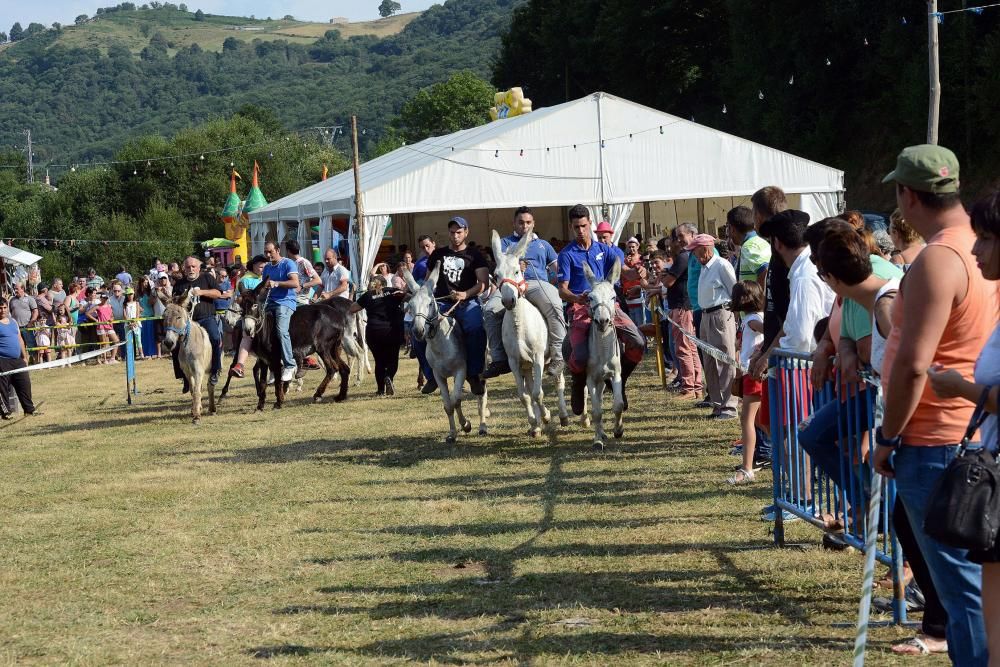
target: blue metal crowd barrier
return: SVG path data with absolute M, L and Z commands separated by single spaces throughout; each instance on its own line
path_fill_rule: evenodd
M 877 391 L 875 386 L 842 398 L 837 395 L 834 382 L 827 382 L 821 391 L 814 390 L 811 379 L 811 356 L 777 349 L 771 356 L 771 369 L 768 380 L 772 453 L 774 512 L 774 541 L 781 547 L 785 542 L 783 510 L 837 537 L 851 547 L 864 551 L 868 502 L 872 475 L 867 453 L 874 450 L 874 429 L 880 416 L 876 412 Z M 877 560 L 890 567 L 893 578 L 893 623 L 906 624 L 902 554 L 891 520 L 895 496 L 895 482 L 880 477 L 882 488 L 876 555 Z M 815 465 L 800 443 L 799 436 L 819 410 L 836 401 L 838 458 L 842 483 L 838 485 L 821 469 Z M 843 530 L 830 528 L 827 521 L 832 518 L 841 522 Z

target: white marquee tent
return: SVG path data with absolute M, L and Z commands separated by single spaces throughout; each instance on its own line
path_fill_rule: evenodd
M 577 100 L 402 147 L 360 166 L 365 239 L 351 245 L 354 277 L 368 273 L 392 214 L 507 208 L 523 204 L 535 207 L 585 205 L 614 225 L 616 241 L 635 203 L 748 195 L 766 185 L 779 185 L 789 194 L 800 194 L 801 206 L 814 220 L 836 214 L 844 197 L 843 172 L 604 93 L 596 93 Z M 349 170 L 275 201 L 250 215 L 253 253 L 261 252 L 269 223 L 277 223 L 279 240 L 284 238 L 285 222 L 320 219 L 320 248 L 329 247 L 332 216 L 351 216 L 349 238 L 356 238 L 353 172 Z M 299 224 L 300 244 L 308 238 L 308 224 Z

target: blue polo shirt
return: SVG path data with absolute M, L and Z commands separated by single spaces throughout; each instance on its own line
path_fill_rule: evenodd
M 693 253 L 691 253 L 688 262 L 688 275 L 687 288 L 692 311 L 697 312 L 701 310 L 698 301 L 698 284 L 702 265 L 697 259 Z M 713 248 L 713 255 L 718 256 L 719 254 L 717 250 Z
M 422 283 L 428 272 L 428 262 L 429 256 L 424 256 L 416 261 L 413 269 L 411 273 L 417 283 Z
M 612 245 L 608 244 L 611 250 L 617 257 L 620 263 L 623 270 L 625 266 L 625 254 L 623 250 L 616 245 Z
M 298 269 L 294 261 L 288 258 L 282 258 L 277 265 L 267 263 L 262 272 L 262 279 L 265 281 L 269 280 L 282 281 L 288 280 L 291 274 L 298 274 Z M 270 290 L 267 301 L 268 305 L 274 304 L 284 306 L 293 310 L 297 307 L 296 290 L 288 287 L 278 287 Z
M 533 233 L 533 240 L 529 243 L 528 248 L 523 258 L 527 265 L 524 277 L 529 280 L 538 280 L 548 282 L 548 265 L 557 261 L 556 253 L 550 244 Z M 501 239 L 501 248 L 504 252 L 521 241 L 521 237 L 514 233 Z
M 611 271 L 617 256 L 608 245 L 595 241 L 591 245 L 589 250 L 585 250 L 574 240 L 566 246 L 558 255 L 558 282 L 568 282 L 568 289 L 574 294 L 579 295 L 590 290 L 590 286 L 583 272 L 584 263 L 589 265 L 596 278 L 603 279 Z

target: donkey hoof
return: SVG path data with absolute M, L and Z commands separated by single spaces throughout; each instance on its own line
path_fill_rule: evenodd
M 560 419 L 560 424 L 563 428 L 564 427 L 568 426 L 570 422 L 568 416 L 561 416 Z
M 320 396 L 314 396 L 313 398 L 313 402 L 314 404 L 323 402 L 322 401 L 322 397 Z
M 193 418 L 192 420 L 192 424 L 195 425 L 199 425 L 200 421 L 200 418 Z
M 619 439 L 623 436 L 624 432 L 624 428 L 623 427 L 621 428 L 617 428 L 615 429 L 613 434 L 615 439 Z
M 593 444 L 593 449 L 596 451 L 604 451 L 605 447 L 604 443 L 603 442 L 599 440 L 595 440 Z
M 480 436 L 484 436 L 488 434 L 486 425 L 481 425 L 479 428 L 478 433 Z
M 534 438 L 539 436 L 541 433 L 541 429 L 539 428 L 531 428 L 528 432 L 529 436 Z
M 445 439 L 446 444 L 455 444 L 457 440 L 456 436 L 452 434 L 449 434 Z
M 334 401 L 335 403 L 339 403 L 343 402 L 347 399 L 347 395 L 338 395 L 334 397 Z
M 472 430 L 472 426 L 470 421 L 466 421 L 462 426 L 462 429 L 464 433 L 468 433 Z
M 586 416 L 581 419 L 581 426 L 586 429 L 589 429 L 591 426 L 591 420 L 589 416 Z

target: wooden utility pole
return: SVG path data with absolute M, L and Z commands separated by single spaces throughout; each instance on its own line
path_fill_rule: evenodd
M 24 132 L 27 139 L 27 159 L 28 181 L 29 185 L 34 183 L 33 170 L 33 147 L 32 145 L 31 130 L 27 128 Z
M 351 124 L 353 159 L 353 168 L 355 191 L 355 224 L 358 231 L 359 246 L 357 255 L 360 262 L 363 262 L 362 255 L 366 246 L 364 215 L 363 211 L 362 194 L 360 179 L 360 169 L 357 124 L 357 119 L 355 115 L 351 115 Z M 362 266 L 357 267 L 358 275 L 361 276 Z
M 927 144 L 937 144 L 941 94 L 940 87 L 939 64 L 939 49 L 937 7 L 937 0 L 927 0 L 928 22 L 929 75 L 929 101 L 927 135 Z

